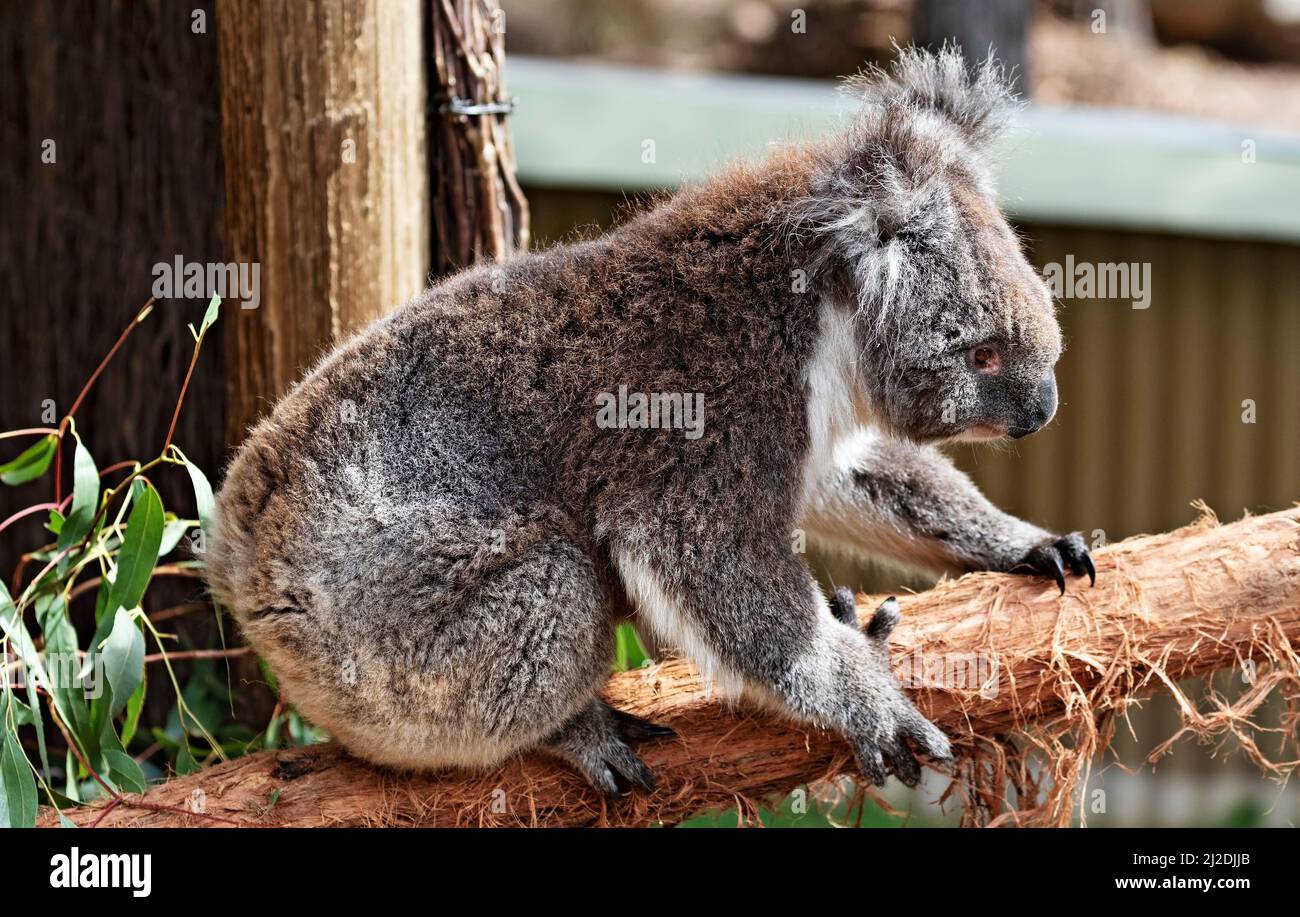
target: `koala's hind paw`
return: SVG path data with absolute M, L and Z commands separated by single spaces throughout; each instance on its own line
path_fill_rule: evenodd
M 634 787 L 650 793 L 656 784 L 652 771 L 626 743 L 625 739 L 647 739 L 671 737 L 677 735 L 673 730 L 611 707 L 602 700 L 595 700 L 550 737 L 544 747 L 576 768 L 594 788 L 610 799 L 627 795 Z
M 1088 575 L 1091 585 L 1095 585 L 1096 571 L 1087 546 L 1081 535 L 1077 532 L 1058 537 L 1051 541 L 1033 548 L 1027 555 L 1011 568 L 1009 572 L 1031 575 L 1042 575 L 1050 578 L 1057 584 L 1061 594 L 1065 594 L 1065 569 L 1077 576 Z

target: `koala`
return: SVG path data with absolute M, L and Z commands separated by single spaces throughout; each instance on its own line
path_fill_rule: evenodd
M 611 707 L 598 693 L 612 666 L 615 626 L 628 619 L 652 641 L 690 656 L 716 687 L 847 739 L 866 780 L 918 782 L 922 759 L 949 759 L 950 741 L 913 706 L 890 671 L 886 641 L 899 612 L 891 600 L 859 629 L 849 595 L 826 599 L 791 539 L 801 529 L 824 543 L 941 571 L 1012 570 L 1049 576 L 1064 592 L 1066 574 L 1096 576 L 1081 536 L 1052 534 L 997 510 L 936 448 L 946 441 L 1023 437 L 1046 425 L 1058 406 L 1053 370 L 1063 348 L 1051 298 L 996 205 L 986 152 L 1015 101 L 992 61 L 973 68 L 951 47 L 936 54 L 907 49 L 889 72 L 874 70 L 850 84 L 862 107 L 838 136 L 776 148 L 762 164 L 739 164 L 644 210 L 607 235 L 467 270 L 441 282 L 339 346 L 288 392 L 249 435 L 229 467 L 219 495 L 207 576 L 214 596 L 229 609 L 298 709 L 363 760 L 400 769 L 487 768 L 526 750 L 554 754 L 611 797 L 655 784 L 632 744 L 672 732 Z M 688 429 L 681 404 L 703 418 Z

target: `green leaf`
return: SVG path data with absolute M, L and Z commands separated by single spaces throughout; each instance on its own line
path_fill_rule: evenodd
M 58 439 L 51 433 L 41 439 L 14 459 L 0 466 L 0 479 L 4 484 L 12 486 L 25 483 L 41 476 L 47 469 L 56 452 Z
M 78 436 L 74 458 L 74 477 L 73 500 L 70 511 L 59 532 L 58 551 L 62 552 L 84 539 L 89 532 L 92 521 L 97 512 L 100 492 L 98 470 L 92 457 Z M 69 558 L 65 558 L 60 565 L 65 569 Z
M 3 744 L 0 748 L 0 827 L 34 827 L 37 811 L 37 795 L 34 774 L 14 734 L 5 731 L 3 737 Z
M 70 747 L 65 754 L 65 765 L 66 783 L 65 794 L 75 802 L 80 803 L 82 799 L 77 780 L 77 776 L 79 764 L 75 759 L 73 751 Z
M 35 723 L 35 716 L 30 706 L 11 694 L 11 690 L 6 682 L 4 692 L 5 704 L 12 709 L 14 726 L 30 725 Z M 8 720 L 8 712 L 0 712 L 6 723 Z
M 220 306 L 222 301 L 220 295 L 214 294 L 209 304 L 199 329 L 199 336 L 203 335 L 217 320 Z
M 27 674 L 26 678 L 30 709 L 37 727 L 38 746 L 43 767 L 48 776 L 49 768 L 41 713 L 35 687 L 39 683 L 50 689 L 52 706 L 71 729 L 75 729 L 75 717 L 70 714 L 58 691 L 52 689 L 51 682 L 41 657 L 35 648 L 34 643 L 4 584 L 0 580 L 0 631 L 7 635 L 11 646 L 26 666 Z
M 188 737 L 183 737 L 177 749 L 176 759 L 174 765 L 175 772 L 179 775 L 185 775 L 193 772 L 197 770 L 199 766 L 194 758 L 189 745 Z
M 119 552 L 117 574 L 108 598 L 107 607 L 110 612 L 118 608 L 129 610 L 138 607 L 149 585 L 162 540 L 164 511 L 161 500 L 152 486 L 146 484 L 142 495 L 138 497 L 128 519 L 126 534 Z
M 186 458 L 185 465 L 191 479 L 196 501 L 196 512 L 204 537 L 211 538 L 211 529 L 215 508 L 215 502 L 212 488 L 205 474 Z
M 42 714 L 36 684 L 33 678 L 29 677 L 25 679 L 28 698 L 28 708 L 31 713 L 37 739 L 39 759 L 41 763 L 43 776 L 48 782 L 51 773 Z
M 139 684 L 129 699 L 126 708 L 126 717 L 122 730 L 122 742 L 124 747 L 128 747 L 138 728 L 140 718 L 146 693 L 147 683 L 147 670 Z
M 60 828 L 78 828 L 78 825 L 70 820 L 67 816 L 60 812 L 59 816 Z
M 190 524 L 184 520 L 172 519 L 165 524 L 159 552 L 159 559 L 171 553 L 184 536 Z
M 138 793 L 144 792 L 147 787 L 146 777 L 140 767 L 131 756 L 118 748 L 104 749 L 103 755 L 109 767 L 109 772 L 120 788 Z
M 106 575 L 102 580 L 96 594 L 95 614 L 96 629 L 88 645 L 93 649 L 99 647 L 108 637 L 115 622 L 115 609 L 110 609 L 108 603 L 109 596 L 113 589 L 113 581 Z
M 79 647 L 75 630 L 68 618 L 65 598 L 62 594 L 38 596 L 35 604 L 36 618 L 45 642 L 44 651 L 49 667 L 41 672 L 41 679 L 48 687 L 56 710 L 73 736 L 84 743 L 91 734 L 90 718 L 85 689 L 77 676 L 81 666 L 77 655 Z M 48 668 L 52 668 L 57 677 L 51 678 L 48 674 Z
M 103 646 L 104 671 L 111 689 L 114 699 L 110 708 L 111 715 L 116 715 L 124 707 L 141 683 L 143 678 L 145 641 L 140 629 L 127 611 L 120 608 L 116 612 L 113 628 Z
M 78 644 L 75 629 L 68 619 L 66 601 L 63 593 L 38 595 L 35 605 L 36 619 L 45 641 L 45 652 L 47 657 L 62 654 L 70 658 L 74 657 L 78 650 Z

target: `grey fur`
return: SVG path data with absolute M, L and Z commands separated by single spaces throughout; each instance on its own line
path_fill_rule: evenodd
M 662 202 L 605 237 L 467 271 L 436 286 L 332 352 L 253 430 L 231 466 L 220 494 L 209 581 L 300 710 L 364 759 L 400 767 L 487 766 L 534 747 L 562 756 L 608 793 L 615 773 L 634 785 L 648 782 L 596 692 L 609 670 L 614 625 L 626 615 L 694 657 L 708 675 L 809 724 L 845 735 L 869 779 L 917 779 L 916 753 L 946 758 L 949 742 L 913 708 L 889 670 L 885 618 L 873 638 L 835 617 L 790 542 L 792 529 L 838 517 L 836 536 L 868 549 L 891 530 L 919 561 L 1004 569 L 1048 536 L 991 508 L 928 444 L 977 431 L 1022 433 L 1047 421 L 1041 390 L 1061 347 L 1050 299 L 994 205 L 980 147 L 1009 98 L 987 67 L 972 82 L 949 50 L 935 57 L 909 52 L 891 77 L 876 76 L 854 128 L 828 143 L 779 150 L 762 166 L 741 166 Z M 611 428 L 595 423 L 598 398 L 623 386 L 630 392 L 700 393 L 706 418 L 698 439 L 671 428 Z M 845 474 L 835 458 L 866 428 L 876 459 Z M 972 348 L 986 343 L 998 353 L 997 372 L 970 363 Z

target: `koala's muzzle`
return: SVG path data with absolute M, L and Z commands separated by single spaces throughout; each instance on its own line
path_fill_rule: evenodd
M 1047 424 L 1053 418 L 1058 402 L 1058 392 L 1053 372 L 1049 372 L 1038 384 L 1035 397 L 1026 414 L 1019 423 L 1008 430 L 1010 436 L 1017 439 L 1032 434 Z

